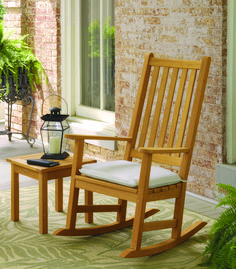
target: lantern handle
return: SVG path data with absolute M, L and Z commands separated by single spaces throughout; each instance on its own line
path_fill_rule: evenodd
M 41 110 L 41 114 L 44 115 L 43 113 L 44 103 L 47 99 L 53 96 L 56 96 L 61 98 L 64 102 L 66 106 L 66 114 L 68 114 L 68 105 L 66 101 L 63 97 L 58 94 L 51 94 L 49 95 L 43 100 Z

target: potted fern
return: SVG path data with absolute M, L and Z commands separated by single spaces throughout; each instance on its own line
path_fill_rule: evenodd
M 204 266 L 208 266 L 208 268 L 227 269 L 236 269 L 236 188 L 230 185 L 224 184 L 217 184 L 221 189 L 226 192 L 226 195 L 222 198 L 217 206 L 218 207 L 223 205 L 228 207 L 227 208 L 215 222 L 211 228 L 210 233 L 210 238 L 203 254 L 206 259 L 202 265 Z
M 0 88 L 5 89 L 4 93 L 1 90 L 0 99 L 5 94 L 9 94 L 10 86 L 10 78 L 13 78 L 13 87 L 16 92 L 18 91 L 19 81 L 19 72 L 27 72 L 28 83 L 33 91 L 35 82 L 38 86 L 42 81 L 42 74 L 46 76 L 45 71 L 42 65 L 25 41 L 27 35 L 21 36 L 19 38 L 13 39 L 11 38 L 12 32 L 4 32 L 4 25 L 3 20 L 0 24 L 0 71 L 1 83 Z M 7 80 L 2 81 L 3 76 Z
M 7 129 L 0 132 L 0 134 L 7 134 L 10 141 L 12 136 L 11 127 L 12 104 L 19 100 L 22 100 L 24 105 L 29 105 L 31 102 L 31 111 L 28 128 L 27 135 L 23 134 L 27 138 L 27 142 L 32 145 L 35 141 L 29 138 L 29 133 L 33 109 L 33 104 L 32 91 L 35 87 L 35 85 L 40 85 L 42 81 L 43 75 L 44 75 L 46 79 L 46 83 L 48 83 L 47 77 L 44 69 L 41 63 L 38 59 L 34 54 L 31 49 L 28 45 L 25 40 L 28 35 L 21 36 L 15 39 L 11 38 L 13 32 L 6 32 L 4 29 L 4 21 L 0 21 L 0 101 L 6 102 L 8 105 L 8 120 Z M 0 11 L 0 15 L 2 14 Z

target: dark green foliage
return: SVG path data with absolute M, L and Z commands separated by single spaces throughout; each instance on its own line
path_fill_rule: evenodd
M 29 46 L 25 41 L 26 35 L 20 37 L 16 39 L 10 39 L 11 33 L 5 33 L 4 26 L 3 22 L 0 22 L 0 77 L 4 72 L 7 82 L 6 84 L 8 92 L 9 88 L 9 84 L 8 79 L 10 70 L 13 74 L 14 81 L 16 84 L 16 91 L 18 88 L 18 77 L 19 67 L 23 68 L 25 67 L 27 71 L 27 75 L 32 89 L 33 91 L 35 82 L 38 86 L 42 81 L 42 75 L 44 74 L 46 78 L 45 70 L 42 65 L 38 59 L 33 53 Z
M 211 228 L 210 233 L 210 238 L 203 254 L 207 259 L 203 265 L 207 265 L 209 268 L 226 269 L 236 269 L 236 188 L 230 185 L 222 184 L 217 184 L 220 188 L 226 191 L 226 195 L 222 198 L 217 206 L 218 207 L 223 205 L 228 207 L 215 222 Z

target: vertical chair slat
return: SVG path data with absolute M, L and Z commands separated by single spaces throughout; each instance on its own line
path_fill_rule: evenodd
M 176 85 L 178 74 L 179 69 L 175 68 L 173 68 L 170 85 L 168 94 L 167 98 L 167 102 L 166 104 L 163 118 L 162 123 L 160 134 L 158 141 L 158 147 L 162 147 L 164 144 L 166 136 L 167 128 L 168 126 L 171 109 L 174 95 Z
M 181 147 L 183 142 L 184 136 L 188 118 L 191 102 L 191 100 L 194 88 L 195 81 L 196 79 L 197 71 L 196 69 L 192 69 L 190 75 L 186 97 L 183 109 L 181 121 L 179 129 L 178 138 L 177 137 L 176 147 Z
M 170 68 L 166 67 L 163 70 L 163 72 L 160 87 L 158 95 L 158 100 L 157 98 L 156 106 L 154 114 L 153 122 L 151 130 L 150 138 L 149 139 L 148 146 L 150 147 L 154 146 L 157 131 L 159 123 L 159 120 L 161 112 L 162 105 L 166 88 L 167 81 L 168 77 L 169 69 Z
M 183 95 L 186 83 L 188 69 L 183 69 L 181 73 L 181 75 L 178 92 L 175 104 L 172 121 L 171 124 L 169 136 L 168 135 L 167 147 L 172 147 L 174 142 L 175 135 L 179 117 Z
M 150 58 L 154 56 L 152 55 L 154 54 L 150 53 L 145 56 L 145 58 L 141 76 L 140 82 L 136 99 L 136 101 L 133 114 L 130 128 L 128 137 L 129 136 L 133 138 L 133 140 L 132 141 L 127 143 L 126 150 L 125 149 L 124 159 L 126 160 L 130 160 L 132 159 L 130 155 L 131 150 L 135 145 L 138 132 L 141 118 L 143 110 L 144 103 L 150 75 L 151 70 L 151 66 L 149 64 Z
M 143 124 L 140 136 L 139 145 L 137 146 L 142 147 L 143 147 L 145 143 L 150 120 L 150 118 L 152 110 L 153 102 L 156 90 L 157 81 L 159 76 L 160 67 L 154 67 L 153 73 L 152 75 L 152 79 L 150 87 L 149 94 L 147 101 L 147 105 L 143 120 Z
M 193 148 L 195 141 L 201 110 L 205 91 L 206 87 L 209 70 L 211 61 L 211 58 L 209 57 L 204 56 L 202 60 L 198 78 L 197 80 L 196 93 L 194 97 L 192 110 L 191 112 L 189 125 L 186 137 L 185 146 L 189 147 L 193 149 Z M 184 179 L 187 178 L 188 175 L 191 162 L 191 157 L 192 153 L 188 154 L 184 154 L 182 160 L 182 164 L 180 168 L 179 173 L 180 177 Z

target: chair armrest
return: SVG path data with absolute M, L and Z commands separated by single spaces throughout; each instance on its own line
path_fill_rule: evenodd
M 67 138 L 77 140 L 105 140 L 122 141 L 131 141 L 132 139 L 132 137 L 121 137 L 105 136 L 88 135 L 71 134 L 65 134 L 65 138 Z
M 163 148 L 147 147 L 141 147 L 137 150 L 142 153 L 157 154 L 162 154 L 179 153 L 186 153 L 190 151 L 190 148 L 183 147 L 179 148 Z

